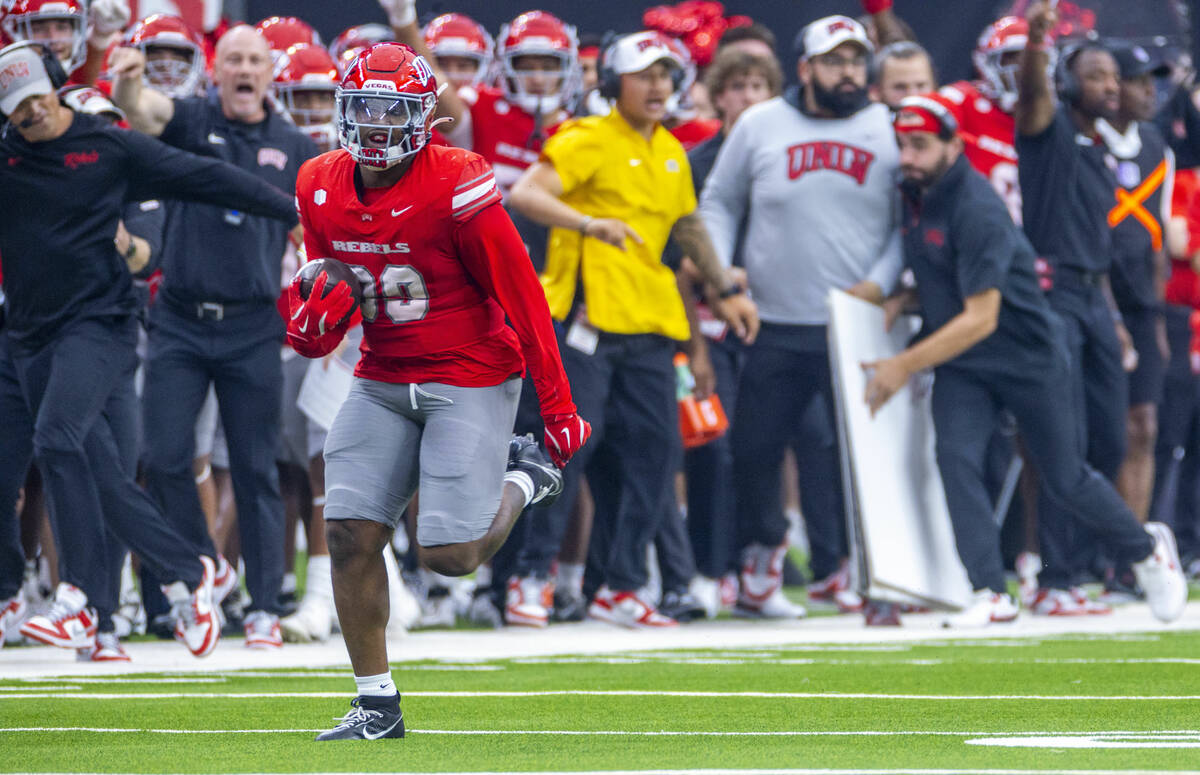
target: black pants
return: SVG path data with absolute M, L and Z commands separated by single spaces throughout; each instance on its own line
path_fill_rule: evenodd
M 716 578 L 737 567 L 737 544 L 733 479 L 733 455 L 731 431 L 714 441 L 684 452 L 684 463 L 687 485 L 688 516 L 686 525 L 698 571 L 709 578 Z M 738 389 L 743 354 L 741 345 L 736 342 L 709 342 L 709 351 L 716 376 L 716 392 L 728 417 L 732 419 L 736 414 Z
M 931 406 L 937 435 L 937 458 L 960 556 L 974 589 L 1005 590 L 998 531 L 985 483 L 984 470 L 987 448 L 1001 408 L 1008 409 L 1014 415 L 1032 461 L 1039 473 L 1042 491 L 1057 509 L 1055 518 L 1070 520 L 1094 531 L 1116 561 L 1132 562 L 1143 559 L 1153 550 L 1153 542 L 1108 480 L 1086 463 L 1077 428 L 1076 410 L 1069 395 L 1071 370 L 1063 359 L 1045 372 L 1017 377 L 992 374 L 980 375 L 945 366 L 937 370 Z
M 136 323 L 132 316 L 115 319 L 92 319 L 73 322 L 48 343 L 32 351 L 13 345 L 10 351 L 26 405 L 34 420 L 33 453 L 44 480 L 55 538 L 60 554 L 63 579 L 88 592 L 97 608 L 115 609 L 116 586 L 112 562 L 119 547 L 110 544 L 104 528 L 134 551 L 164 584 L 182 579 L 192 589 L 200 582 L 203 570 L 198 558 L 202 549 L 175 531 L 134 479 L 134 472 L 122 458 L 136 438 L 131 402 L 135 364 Z
M 1075 413 L 1077 438 L 1089 464 L 1103 476 L 1113 481 L 1125 456 L 1127 442 L 1128 378 L 1121 364 L 1121 350 L 1109 308 L 1099 288 L 1063 282 L 1063 277 L 1048 298 L 1064 323 L 1070 357 L 1069 399 L 1078 409 Z M 1076 583 L 1082 570 L 1090 564 L 1095 553 L 1095 539 L 1082 530 L 1048 494 L 1043 483 L 1039 503 L 1039 539 L 1043 569 L 1038 578 L 1041 587 L 1064 589 Z
M 776 547 L 784 542 L 788 525 L 781 505 L 780 474 L 785 449 L 790 445 L 796 450 L 800 473 L 801 502 L 812 550 L 811 567 L 815 578 L 821 579 L 836 571 L 847 549 L 839 448 L 831 429 L 835 411 L 827 348 L 799 351 L 782 347 L 761 334 L 759 340 L 750 347 L 740 381 L 732 434 L 739 548 L 754 543 Z M 814 329 L 813 344 L 824 344 L 824 327 L 787 327 Z
M 645 551 L 659 524 L 662 492 L 671 474 L 672 450 L 671 434 L 678 435 L 678 415 L 672 359 L 676 344 L 658 335 L 621 335 L 601 333 L 595 352 L 591 356 L 566 345 L 561 331 L 559 341 L 564 366 L 580 416 L 592 423 L 592 436 L 564 471 L 564 491 L 549 509 L 533 510 L 519 565 L 521 574 L 547 575 L 560 546 L 585 470 L 596 506 L 592 540 L 595 547 L 605 547 L 604 556 L 594 559 L 603 572 L 600 581 L 615 591 L 636 590 L 646 583 Z
M 250 609 L 280 613 L 279 596 L 284 568 L 284 517 L 275 459 L 279 444 L 282 385 L 280 347 L 285 329 L 272 303 L 219 320 L 200 319 L 162 301 L 152 307 L 143 405 L 146 447 L 145 468 L 148 487 L 179 531 L 214 557 L 216 552 L 202 512 L 193 473 L 194 427 L 210 383 L 214 385 L 228 448 L 247 587 L 252 601 Z
M 0 332 L 0 433 L 0 603 L 16 595 L 22 585 L 25 559 L 20 537 L 19 515 L 15 511 L 16 503 L 32 459 L 33 421 L 24 400 L 13 363 L 8 354 L 8 339 Z
M 1200 552 L 1200 526 L 1196 509 L 1200 499 L 1200 377 L 1192 372 L 1189 353 L 1191 336 L 1189 321 L 1191 310 L 1185 307 L 1168 305 L 1165 316 L 1171 355 L 1167 370 L 1162 401 L 1158 408 L 1159 435 L 1156 444 L 1155 488 L 1151 514 L 1153 518 L 1171 525 L 1174 529 L 1181 554 L 1194 556 Z

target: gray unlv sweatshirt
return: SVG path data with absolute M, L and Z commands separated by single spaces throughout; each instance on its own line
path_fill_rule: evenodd
M 765 323 L 823 325 L 828 323 L 827 297 L 830 288 L 846 289 L 867 278 L 890 294 L 903 267 L 899 226 L 898 153 L 887 106 L 875 103 L 844 119 L 813 118 L 779 97 L 748 109 L 739 119 L 722 147 L 702 193 L 700 211 L 722 263 L 731 265 L 739 224 L 747 217 L 743 255 L 751 294 Z

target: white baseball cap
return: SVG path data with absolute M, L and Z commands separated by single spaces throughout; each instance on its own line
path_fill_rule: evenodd
M 841 15 L 833 15 L 816 20 L 805 27 L 800 34 L 801 58 L 806 59 L 829 52 L 846 42 L 853 42 L 859 44 L 869 53 L 873 53 L 874 48 L 863 26 L 853 18 Z
M 659 32 L 645 31 L 621 37 L 610 46 L 606 52 L 604 64 L 618 74 L 629 74 L 641 72 L 657 62 L 667 60 L 677 68 L 684 69 L 684 64 Z
M 40 45 L 26 41 L 10 45 L 0 50 L 0 113 L 11 115 L 26 97 L 53 94 L 55 90 L 43 63 Z

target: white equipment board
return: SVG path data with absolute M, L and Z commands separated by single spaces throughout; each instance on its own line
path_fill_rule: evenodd
M 856 557 L 861 587 L 871 599 L 951 610 L 962 608 L 970 599 L 970 585 L 956 549 L 942 483 L 936 464 L 927 374 L 924 378 L 925 389 L 914 390 L 914 382 L 921 384 L 921 376 L 903 388 L 872 418 L 864 399 L 867 377 L 861 365 L 902 352 L 915 329 L 911 319 L 903 319 L 885 333 L 883 308 L 834 289 L 830 296 L 829 348 L 838 418 L 852 555 Z

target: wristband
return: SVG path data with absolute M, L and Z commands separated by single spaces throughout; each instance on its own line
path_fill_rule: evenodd
M 741 284 L 736 282 L 718 293 L 718 298 L 723 300 L 743 293 L 744 289 Z
M 580 222 L 577 227 L 577 231 L 581 234 L 586 235 L 586 230 L 588 226 L 594 219 L 592 216 L 585 215 Z

